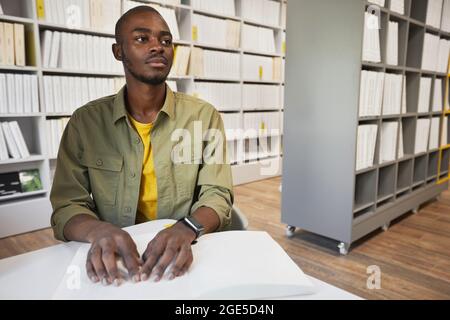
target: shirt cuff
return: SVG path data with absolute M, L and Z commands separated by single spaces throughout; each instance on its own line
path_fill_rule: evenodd
M 93 212 L 87 208 L 81 205 L 72 205 L 64 208 L 61 208 L 54 212 L 51 219 L 53 232 L 56 239 L 67 242 L 69 240 L 65 238 L 64 234 L 64 230 L 65 226 L 69 220 L 75 216 L 83 214 L 89 215 L 98 220 L 98 216 Z
M 191 214 L 195 212 L 198 208 L 203 207 L 207 207 L 213 209 L 217 214 L 219 216 L 220 224 L 216 231 L 221 231 L 231 223 L 232 203 L 232 197 L 229 192 L 222 192 L 222 190 L 219 194 L 212 192 L 207 195 L 203 195 L 197 202 L 195 202 L 191 209 Z

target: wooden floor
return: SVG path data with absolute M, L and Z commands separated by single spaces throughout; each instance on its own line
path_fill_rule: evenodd
M 392 224 L 387 232 L 377 231 L 355 244 L 347 256 L 339 256 L 337 249 L 337 242 L 303 231 L 297 231 L 294 237 L 289 239 L 285 237 L 285 226 L 280 221 L 280 194 L 278 190 L 281 181 L 280 177 L 235 187 L 235 203 L 248 217 L 251 230 L 265 230 L 280 244 L 305 273 L 367 299 L 450 299 L 450 191 L 444 192 L 438 201 L 428 203 L 416 214 L 407 214 Z M 0 240 L 0 258 L 6 257 L 34 250 L 58 243 L 53 238 L 50 229 Z M 369 290 L 366 285 L 368 277 L 367 266 L 376 265 L 381 269 L 381 289 Z

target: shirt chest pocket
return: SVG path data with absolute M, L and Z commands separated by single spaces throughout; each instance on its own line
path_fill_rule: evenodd
M 173 168 L 175 180 L 176 189 L 180 200 L 192 200 L 193 195 L 197 184 L 198 172 L 201 161 L 201 159 L 197 156 L 192 155 L 190 161 L 186 163 L 178 163 L 173 164 Z
M 116 201 L 119 184 L 119 181 L 123 165 L 123 157 L 119 155 L 94 153 L 84 153 L 82 157 L 81 163 L 88 168 L 89 179 L 93 198 L 97 206 L 107 205 L 112 206 L 116 205 Z

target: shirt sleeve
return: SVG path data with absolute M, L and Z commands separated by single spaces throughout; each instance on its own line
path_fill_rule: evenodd
M 95 205 L 91 195 L 89 179 L 87 167 L 83 166 L 80 161 L 83 154 L 83 148 L 78 129 L 76 113 L 74 113 L 68 123 L 63 133 L 58 153 L 56 170 L 50 195 L 50 199 L 53 210 L 51 218 L 51 224 L 56 239 L 67 241 L 64 235 L 64 228 L 66 224 L 72 217 L 82 214 L 86 214 L 98 219 L 98 217 L 95 213 Z
M 213 107 L 213 111 L 209 121 L 208 131 L 206 133 L 206 139 L 203 160 L 199 170 L 197 188 L 200 188 L 198 195 L 198 199 L 193 205 L 191 209 L 191 214 L 200 207 L 208 207 L 214 210 L 220 218 L 220 224 L 218 231 L 229 225 L 231 221 L 231 214 L 234 198 L 232 186 L 232 180 L 231 167 L 229 163 L 227 151 L 227 146 L 224 127 L 222 119 L 219 113 Z

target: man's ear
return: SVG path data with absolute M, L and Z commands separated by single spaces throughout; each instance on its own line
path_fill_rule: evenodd
M 121 46 L 119 44 L 115 43 L 113 44 L 112 45 L 112 51 L 114 56 L 116 60 L 121 61 L 122 61 Z

